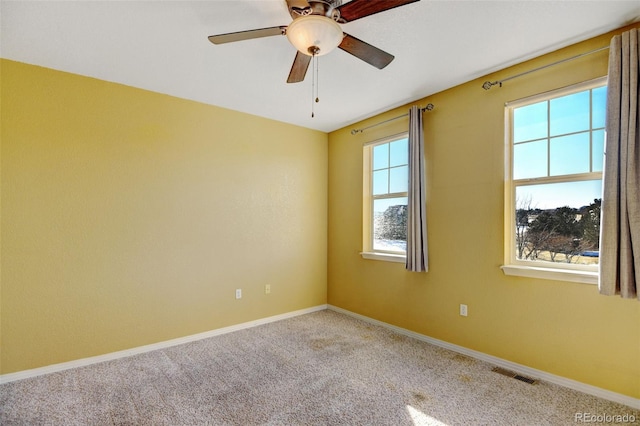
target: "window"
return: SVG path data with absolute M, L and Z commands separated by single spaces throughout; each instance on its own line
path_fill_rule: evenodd
M 602 183 L 605 117 L 606 105 L 606 79 L 600 79 L 565 89 L 507 104 L 506 109 L 507 164 L 505 194 L 505 273 L 582 282 L 596 282 L 599 257 L 599 230 Z
M 407 133 L 397 136 L 374 142 L 364 147 L 363 167 L 364 171 L 364 196 L 363 209 L 364 213 L 363 228 L 363 257 L 368 258 L 404 262 L 406 251 L 407 229 L 408 174 L 408 138 Z

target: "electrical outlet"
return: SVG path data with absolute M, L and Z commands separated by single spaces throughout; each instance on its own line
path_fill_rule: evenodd
M 242 290 L 240 289 L 236 289 L 235 294 L 236 299 L 241 299 L 242 297 Z
M 466 304 L 460 304 L 459 312 L 461 316 L 462 316 L 466 317 L 468 314 L 468 309 Z
M 268 284 L 266 284 L 265 287 L 265 294 L 270 294 L 271 290 L 271 286 Z

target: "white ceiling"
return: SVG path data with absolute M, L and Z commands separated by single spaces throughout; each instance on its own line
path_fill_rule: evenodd
M 214 46 L 206 39 L 209 35 L 289 24 L 291 20 L 284 0 L 136 1 L 2 1 L 0 5 L 0 55 L 5 58 L 88 76 L 223 107 L 327 132 L 506 67 L 640 20 L 640 1 L 484 1 L 424 0 L 342 25 L 344 31 L 394 55 L 396 59 L 383 70 L 379 70 L 338 49 L 319 59 L 319 102 L 315 107 L 315 117 L 311 118 L 312 90 L 310 69 L 304 82 L 295 84 L 285 83 L 296 52 L 285 37 L 277 36 Z

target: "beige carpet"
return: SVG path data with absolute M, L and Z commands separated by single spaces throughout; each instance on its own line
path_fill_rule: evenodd
M 640 411 L 544 382 L 529 384 L 493 372 L 491 365 L 409 338 L 332 311 L 322 311 L 171 348 L 44 376 L 0 385 L 0 425 L 460 425 L 576 425 L 576 414 L 583 419 L 612 420 L 635 417 L 635 424 L 640 424 Z

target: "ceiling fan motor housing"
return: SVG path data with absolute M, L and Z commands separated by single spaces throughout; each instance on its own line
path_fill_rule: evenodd
M 325 16 L 335 21 L 340 20 L 340 11 L 336 8 L 342 4 L 342 0 L 332 0 L 326 1 L 322 0 L 308 1 L 302 0 L 298 1 L 294 0 L 288 0 L 288 5 L 289 13 L 294 20 L 304 16 L 314 15 Z

